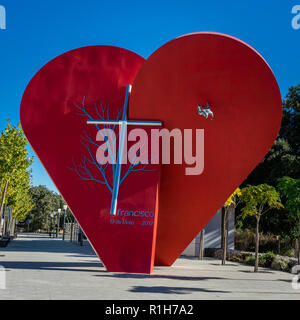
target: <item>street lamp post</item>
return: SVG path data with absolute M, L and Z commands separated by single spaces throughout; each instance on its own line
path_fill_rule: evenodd
M 63 240 L 65 240 L 65 223 L 66 215 L 66 211 L 68 207 L 69 206 L 65 205 L 63 207 L 64 211 L 63 224 Z
M 53 225 L 53 221 L 54 213 L 51 213 L 50 216 L 51 221 L 50 224 L 50 239 L 52 237 Z
M 71 220 L 71 229 L 70 242 L 72 242 L 73 238 L 73 226 L 74 218 L 72 215 Z
M 57 217 L 56 219 L 57 215 L 57 212 L 55 211 L 53 212 L 54 220 L 54 228 L 56 236 L 57 238 L 57 225 L 56 221 Z M 53 235 L 54 237 L 54 234 Z
M 57 236 L 56 237 L 58 238 L 60 226 L 60 215 L 61 211 L 60 207 L 57 211 L 58 213 L 57 228 Z

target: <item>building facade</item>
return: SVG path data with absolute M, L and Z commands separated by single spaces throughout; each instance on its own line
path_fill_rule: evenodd
M 222 210 L 220 209 L 207 224 L 204 229 L 204 248 L 221 248 L 222 228 Z M 184 251 L 182 254 L 184 256 L 191 256 L 198 257 L 200 252 L 200 232 L 192 241 Z M 229 219 L 228 224 L 228 249 L 234 249 L 234 212 L 232 212 Z

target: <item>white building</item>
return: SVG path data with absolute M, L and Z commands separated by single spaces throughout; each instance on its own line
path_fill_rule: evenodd
M 221 230 L 222 214 L 220 209 L 207 224 L 204 229 L 204 248 L 221 248 Z M 182 254 L 182 255 L 187 256 L 194 256 L 198 257 L 200 248 L 200 232 L 192 241 Z M 229 219 L 228 226 L 228 249 L 234 249 L 234 213 L 232 213 Z

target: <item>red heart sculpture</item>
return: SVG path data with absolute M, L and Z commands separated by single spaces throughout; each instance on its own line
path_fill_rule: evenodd
M 217 33 L 196 33 L 177 38 L 165 44 L 150 56 L 139 71 L 134 81 L 129 110 L 129 117 L 135 119 L 149 119 L 162 120 L 166 129 L 204 129 L 204 172 L 200 175 L 185 175 L 185 165 L 162 165 L 155 264 L 160 265 L 171 265 L 189 243 L 206 224 L 224 203 L 228 197 L 243 181 L 261 160 L 271 147 L 278 133 L 281 121 L 282 103 L 279 89 L 273 74 L 265 60 L 252 48 L 238 39 Z M 213 121 L 198 114 L 197 105 L 205 105 L 209 102 L 214 116 Z M 195 139 L 193 145 L 195 151 Z
M 151 174 L 140 171 L 128 177 L 127 188 L 120 189 L 118 204 L 120 215 L 112 218 L 109 214 L 111 202 L 111 193 L 107 186 L 112 185 L 113 173 L 108 174 L 108 183 L 100 184 L 94 176 L 100 172 L 94 165 L 86 170 L 87 158 L 79 159 L 96 153 L 98 145 L 86 149 L 86 144 L 94 143 L 98 128 L 86 125 L 86 121 L 104 116 L 108 119 L 116 119 L 122 110 L 126 85 L 134 82 L 129 105 L 130 117 L 139 120 L 162 120 L 166 129 L 204 129 L 205 160 L 203 173 L 199 175 L 186 175 L 185 165 L 164 165 L 162 170 L 156 260 L 157 264 L 170 265 L 223 204 L 226 199 L 253 169 L 270 148 L 279 130 L 281 117 L 281 98 L 275 78 L 265 61 L 249 46 L 232 37 L 211 33 L 200 33 L 181 37 L 169 42 L 155 52 L 146 62 L 135 54 L 120 48 L 98 46 L 76 49 L 56 58 L 39 71 L 29 84 L 23 96 L 21 107 L 21 120 L 24 131 L 34 149 L 78 220 L 98 254 L 109 271 L 152 272 L 156 231 L 158 198 L 157 189 L 159 170 L 157 165 L 150 165 Z M 198 105 L 204 105 L 209 101 L 214 116 L 213 122 L 202 117 Z M 121 168 L 126 172 L 128 165 Z M 144 222 L 148 227 L 141 227 Z
M 96 154 L 104 142 L 97 142 L 98 127 L 87 124 L 87 120 L 117 120 L 122 114 L 127 84 L 132 84 L 136 74 L 145 59 L 125 49 L 106 46 L 93 46 L 73 50 L 56 58 L 43 67 L 33 78 L 25 90 L 21 105 L 21 123 L 28 140 L 77 219 L 103 263 L 109 271 L 133 272 L 151 273 L 154 261 L 155 236 L 157 217 L 157 191 L 159 176 L 159 166 L 150 164 L 148 168 L 154 171 L 139 170 L 137 165 L 134 173 L 129 171 L 130 163 L 121 167 L 122 178 L 129 172 L 119 189 L 117 216 L 110 215 L 114 177 L 112 164 L 100 166 Z M 115 133 L 118 134 L 118 126 L 115 126 Z M 106 170 L 104 176 L 101 170 Z

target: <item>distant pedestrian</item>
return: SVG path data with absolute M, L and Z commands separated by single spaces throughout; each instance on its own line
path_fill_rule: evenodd
M 49 234 L 50 239 L 52 237 L 52 233 L 53 225 L 51 224 L 50 223 Z
M 79 226 L 79 228 L 78 232 L 79 230 L 78 235 L 78 241 L 81 246 L 83 245 L 83 234 L 81 229 Z

